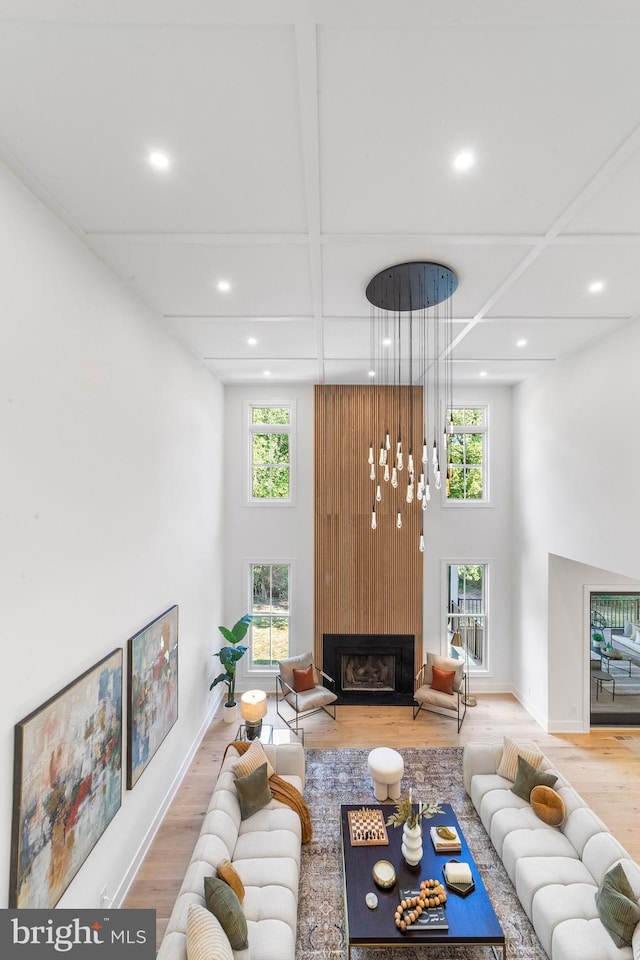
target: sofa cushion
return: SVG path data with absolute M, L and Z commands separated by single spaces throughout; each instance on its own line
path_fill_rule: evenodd
M 629 947 L 619 948 L 615 946 L 600 919 L 598 917 L 590 919 L 576 918 L 566 920 L 558 924 L 555 928 L 552 939 L 553 960 L 575 960 L 576 956 L 583 960 L 633 960 L 634 955 Z
M 530 920 L 532 913 L 533 899 L 538 891 L 551 883 L 565 885 L 576 883 L 593 884 L 593 879 L 588 870 L 580 860 L 572 858 L 560 857 L 554 857 L 551 862 L 548 857 L 531 856 L 520 858 L 516 864 L 515 879 L 516 891 L 521 904 Z
M 186 951 L 188 960 L 234 960 L 230 942 L 217 918 L 205 908 L 195 903 L 189 906 L 186 930 Z
M 267 775 L 269 779 L 274 774 L 274 770 L 259 740 L 254 740 L 249 747 L 239 758 L 233 761 L 232 768 L 235 777 L 237 778 L 246 776 L 254 771 L 263 764 L 267 763 Z
M 563 857 L 579 859 L 578 855 L 568 839 L 560 832 L 537 821 L 539 829 L 519 829 L 513 830 L 505 837 L 502 849 L 503 864 L 511 880 L 515 881 L 516 864 L 520 858 L 532 856 Z M 550 876 L 553 870 L 553 862 L 549 863 Z
M 236 779 L 235 784 L 240 806 L 242 820 L 248 819 L 271 802 L 272 796 L 267 771 L 267 761 L 247 775 Z
M 516 780 L 518 769 L 518 757 L 522 756 L 536 769 L 540 768 L 543 758 L 541 753 L 515 741 L 505 735 L 502 758 L 496 772 L 500 776 L 504 777 L 512 782 Z
M 522 755 L 518 755 L 517 760 L 517 773 L 516 778 L 511 788 L 512 792 L 526 801 L 530 803 L 530 795 L 533 788 L 537 786 L 553 787 L 558 778 L 554 775 L 550 773 L 544 773 L 530 763 Z
M 598 914 L 594 895 L 597 888 L 594 884 L 577 882 L 566 885 L 551 883 L 539 890 L 533 898 L 532 921 L 536 932 L 543 948 L 549 957 L 553 957 L 552 940 L 555 928 L 564 921 L 577 918 L 588 920 L 597 918 Z M 553 861 L 549 865 L 550 879 L 553 874 Z M 582 959 L 580 954 L 574 953 L 575 957 Z
M 204 892 L 207 909 L 219 920 L 228 938 L 233 950 L 243 950 L 248 946 L 247 923 L 241 904 L 233 890 L 223 881 L 216 877 L 206 876 L 204 882 Z
M 537 785 L 531 790 L 530 797 L 530 802 L 533 810 L 537 817 L 545 823 L 551 826 L 560 826 L 564 821 L 566 814 L 566 810 L 564 801 L 560 794 L 550 786 L 542 785 Z
M 640 919 L 640 908 L 633 898 L 633 891 L 622 866 L 619 862 L 604 877 L 595 895 L 595 899 L 601 921 L 609 933 L 614 943 L 619 947 L 630 946 L 633 932 Z
M 231 861 L 226 859 L 217 864 L 217 874 L 220 879 L 227 883 L 236 894 L 240 902 L 243 901 L 245 894 L 244 886 L 238 873 Z

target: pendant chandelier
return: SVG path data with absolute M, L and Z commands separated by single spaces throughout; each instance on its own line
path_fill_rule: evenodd
M 366 296 L 371 305 L 370 342 L 371 358 L 370 377 L 376 385 L 393 387 L 391 409 L 383 436 L 370 439 L 368 460 L 369 474 L 374 489 L 371 527 L 375 530 L 378 525 L 378 509 L 383 498 L 390 497 L 393 505 L 391 513 L 398 529 L 402 527 L 403 511 L 417 509 L 426 510 L 434 488 L 441 489 L 443 474 L 448 483 L 447 439 L 453 428 L 446 415 L 452 406 L 452 353 L 453 331 L 452 296 L 458 284 L 455 272 L 442 264 L 424 261 L 414 261 L 388 267 L 374 276 L 366 287 Z M 421 394 L 422 424 L 415 423 L 416 397 Z M 420 449 L 413 449 L 419 425 L 422 438 Z M 418 549 L 424 552 L 424 524 L 422 524 Z

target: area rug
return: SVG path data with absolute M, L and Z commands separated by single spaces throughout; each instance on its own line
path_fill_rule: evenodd
M 314 834 L 312 842 L 302 847 L 296 960 L 344 960 L 346 951 L 340 848 L 340 805 L 345 803 L 366 804 L 375 802 L 367 770 L 368 749 L 306 749 L 306 780 L 305 797 L 310 809 Z M 526 915 L 522 909 L 514 889 L 464 788 L 462 776 L 462 748 L 407 749 L 400 750 L 405 766 L 403 789 L 412 787 L 415 800 L 448 802 L 452 805 L 474 857 L 505 935 L 508 960 L 546 960 L 546 956 Z M 396 949 L 352 948 L 352 960 L 485 960 L 493 955 L 488 947 L 407 947 Z

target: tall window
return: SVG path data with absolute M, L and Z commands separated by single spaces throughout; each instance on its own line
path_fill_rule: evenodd
M 289 656 L 290 625 L 290 565 L 279 563 L 251 564 L 251 612 L 253 616 L 250 644 L 251 667 L 275 667 L 278 660 Z
M 288 405 L 272 406 L 249 405 L 250 458 L 251 466 L 250 489 L 250 501 L 255 502 L 291 502 L 292 496 L 291 443 L 293 423 L 292 406 Z
M 447 581 L 447 622 L 449 641 L 462 648 L 462 655 L 466 657 L 470 666 L 486 666 L 487 650 L 487 565 L 483 563 L 475 564 L 458 564 L 452 563 L 446 565 Z M 459 638 L 454 636 L 459 633 Z
M 450 409 L 448 419 L 453 423 L 454 431 L 448 438 L 448 467 L 447 502 L 484 502 L 488 501 L 487 480 L 487 406 L 475 406 L 473 407 L 455 407 Z

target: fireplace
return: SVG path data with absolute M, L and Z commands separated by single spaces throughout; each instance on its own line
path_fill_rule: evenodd
M 414 660 L 414 635 L 346 634 L 323 634 L 323 670 L 335 680 L 339 704 L 383 705 L 411 705 L 413 698 Z

